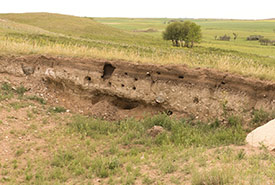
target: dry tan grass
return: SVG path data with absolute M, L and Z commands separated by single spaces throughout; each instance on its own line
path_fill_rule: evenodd
M 191 67 L 195 67 L 214 68 L 223 71 L 228 71 L 233 73 L 237 73 L 246 76 L 251 76 L 256 77 L 262 79 L 271 80 L 275 80 L 275 68 L 271 66 L 266 66 L 256 63 L 252 60 L 247 58 L 235 57 L 234 58 L 222 55 L 208 54 L 203 54 L 194 56 L 188 51 L 179 53 L 173 51 L 170 53 L 164 53 L 164 54 L 157 50 L 149 56 L 141 56 L 138 52 L 121 50 L 114 48 L 107 48 L 102 49 L 85 47 L 85 46 L 55 44 L 53 45 L 43 46 L 32 43 L 27 41 L 22 43 L 20 43 L 13 41 L 1 39 L 0 42 L 0 54 L 4 55 L 7 54 L 16 54 L 20 55 L 35 54 L 43 54 L 56 55 L 82 57 L 88 57 L 112 60 L 116 59 L 134 62 L 148 63 L 165 64 L 185 64 Z

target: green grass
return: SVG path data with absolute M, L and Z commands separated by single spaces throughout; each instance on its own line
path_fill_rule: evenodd
M 48 131 L 41 129 L 37 132 L 48 145 L 44 146 L 38 143 L 22 146 L 16 149 L 14 155 L 17 161 L 12 161 L 1 164 L 0 168 L 2 173 L 1 183 L 9 182 L 13 184 L 19 180 L 21 184 L 83 184 L 99 182 L 103 184 L 133 184 L 141 182 L 145 184 L 201 184 L 238 184 L 263 180 L 274 183 L 273 170 L 273 164 L 274 156 L 266 151 L 263 151 L 259 154 L 247 155 L 244 149 L 235 149 L 234 146 L 243 144 L 245 134 L 243 129 L 238 126 L 223 126 L 215 124 L 202 124 L 197 122 L 172 119 L 165 115 L 159 115 L 141 120 L 130 119 L 118 122 L 108 122 L 79 115 L 74 115 L 68 119 L 54 117 L 55 127 Z M 166 132 L 153 138 L 147 134 L 146 130 L 154 125 L 160 125 L 164 127 Z M 37 148 L 35 158 L 29 148 Z M 47 156 L 39 154 L 43 151 L 47 151 Z M 60 121 L 68 124 L 55 124 Z M 265 162 L 272 164 L 265 167 Z M 42 124 L 33 122 L 43 128 Z M 181 137 L 181 140 L 171 139 Z M 216 139 L 217 136 L 224 139 Z M 29 130 L 28 135 L 33 132 Z M 264 173 L 259 173 L 260 169 Z
M 24 102 L 13 102 L 9 104 L 11 105 L 10 106 L 16 110 L 18 110 L 22 108 L 28 107 L 30 104 L 31 106 L 31 104 Z
M 13 97 L 14 93 L 13 93 L 11 85 L 8 83 L 3 83 L 2 85 L 1 83 L 0 96 L 0 101 L 11 99 Z
M 223 71 L 227 71 L 240 74 L 246 76 L 253 76 L 262 79 L 274 80 L 275 68 L 274 55 L 275 47 L 271 46 L 261 46 L 258 42 L 246 41 L 247 36 L 255 34 L 261 34 L 270 39 L 274 39 L 274 21 L 270 20 L 253 21 L 235 20 L 206 20 L 204 19 L 192 20 L 202 26 L 203 36 L 203 42 L 192 49 L 172 48 L 170 42 L 162 40 L 161 33 L 168 24 L 163 24 L 170 19 L 137 19 L 115 18 L 84 18 L 57 14 L 39 13 L 27 13 L 25 14 L 0 14 L 0 54 L 4 55 L 11 54 L 23 55 L 30 54 L 42 54 L 84 57 L 113 60 L 123 60 L 131 62 L 160 63 L 158 64 L 186 64 L 191 67 L 215 68 Z M 238 40 L 228 42 L 215 40 L 213 36 L 228 34 L 232 35 L 233 31 L 238 34 Z M 145 30 L 147 29 L 154 29 L 158 32 L 132 32 L 135 30 Z
M 0 184 L 149 184 L 260 184 L 264 182 L 268 184 L 274 184 L 275 159 L 273 154 L 267 151 L 264 146 L 255 152 L 250 148 L 243 145 L 247 132 L 242 126 L 242 118 L 234 116 L 227 115 L 226 125 L 216 121 L 204 123 L 190 119 L 176 120 L 162 114 L 140 120 L 131 119 L 109 122 L 67 112 L 65 107 L 48 105 L 43 98 L 28 94 L 26 88 L 22 86 L 14 87 L 8 83 L 2 83 L 0 90 L 1 140 L 9 139 L 9 159 L 1 158 L 0 167 Z M 274 47 L 261 46 L 258 42 L 249 42 L 244 39 L 250 35 L 259 34 L 274 40 L 274 21 L 212 20 L 192 20 L 202 26 L 203 40 L 201 44 L 192 49 L 172 48 L 170 42 L 162 41 L 161 34 L 165 27 L 167 19 L 84 18 L 57 14 L 34 13 L 32 14 L 0 14 L 0 55 L 7 55 L 49 54 L 55 56 L 89 57 L 102 59 L 164 64 L 186 64 L 191 67 L 199 67 L 212 68 L 274 81 L 275 77 Z M 274 116 L 268 114 L 261 110 L 254 110 L 251 122 L 250 129 L 256 127 Z M 235 41 L 226 42 L 214 40 L 215 35 L 231 34 L 237 32 L 240 37 Z M 155 125 L 162 126 L 165 131 L 155 137 L 151 137 L 146 131 Z M 157 29 L 157 32 L 133 32 L 133 30 Z M 20 116 L 15 115 L 20 111 Z
M 275 56 L 274 51 L 274 47 L 268 47 L 262 46 L 257 42 L 246 41 L 246 38 L 250 35 L 262 35 L 275 41 L 275 36 L 274 32 L 275 26 L 274 27 L 275 20 L 260 20 L 256 21 L 236 20 L 227 20 L 197 19 L 191 20 L 202 26 L 203 40 L 201 46 L 208 48 L 210 47 L 228 50 L 232 50 L 250 54 L 256 54 L 262 56 Z M 114 18 L 95 18 L 97 21 L 119 29 L 130 31 L 137 30 L 144 30 L 150 28 L 158 30 L 158 32 L 150 33 L 142 33 L 145 35 L 150 35 L 156 38 L 161 38 L 161 33 L 165 28 L 168 24 L 163 24 L 171 19 L 136 19 Z M 222 36 L 225 34 L 230 35 L 233 39 L 233 33 L 237 33 L 239 38 L 235 41 L 228 42 L 224 41 L 218 41 L 213 38 L 216 36 Z
M 5 82 L 1 86 L 1 93 L 13 93 L 12 97 L 1 102 L 2 107 L 0 110 L 6 113 L 1 115 L 1 127 L 3 134 L 0 139 L 8 138 L 10 143 L 10 159 L 0 161 L 0 184 L 94 184 L 98 183 L 105 184 L 237 184 L 263 182 L 274 183 L 274 156 L 263 148 L 257 152 L 249 151 L 245 145 L 246 130 L 241 127 L 242 119 L 234 116 L 228 116 L 227 124 L 223 124 L 218 121 L 204 123 L 191 119 L 177 120 L 170 117 L 165 114 L 161 114 L 139 120 L 131 119 L 110 122 L 82 115 L 66 112 L 65 108 L 58 106 L 54 108 L 50 105 L 41 103 L 42 100 L 38 97 L 16 91 L 20 86 L 15 86 Z M 164 132 L 154 137 L 149 135 L 148 130 L 156 125 L 164 127 Z M 257 119 L 264 118 L 262 111 L 254 113 Z M 16 116 L 19 109 L 9 107 L 16 107 L 20 105 L 20 116 Z M 21 105 L 31 105 L 21 107 Z
M 57 107 L 50 107 L 48 110 L 48 112 L 55 113 L 61 113 L 66 112 L 66 109 L 64 107 L 60 106 L 55 106 Z
M 230 117 L 230 124 L 224 125 L 218 122 L 202 123 L 191 119 L 185 120 L 176 120 L 163 114 L 145 118 L 141 120 L 130 119 L 119 121 L 110 122 L 72 113 L 56 114 L 48 114 L 51 105 L 42 104 L 26 95 L 21 96 L 14 91 L 9 84 L 4 84 L 2 90 L 15 93 L 14 97 L 2 102 L 4 109 L 8 108 L 10 103 L 19 100 L 28 103 L 36 103 L 36 108 L 39 109 L 39 114 L 31 119 L 26 119 L 28 112 L 33 109 L 29 108 L 20 110 L 22 116 L 18 117 L 14 123 L 8 118 L 18 110 L 12 109 L 0 118 L 5 121 L 0 126 L 4 128 L 7 121 L 11 129 L 3 129 L 3 136 L 9 134 L 9 142 L 16 144 L 11 150 L 11 159 L 0 161 L 0 183 L 5 184 L 115 184 L 226 184 L 256 184 L 260 182 L 267 182 L 271 184 L 275 182 L 274 175 L 274 156 L 266 150 L 261 150 L 257 152 L 247 152 L 247 148 L 243 146 L 246 133 L 240 125 L 240 120 L 235 117 Z M 166 131 L 154 137 L 148 135 L 147 130 L 155 125 L 162 126 Z M 23 111 L 27 112 L 24 117 Z M 49 120 L 44 123 L 44 119 Z
M 275 113 L 268 113 L 261 109 L 257 110 L 258 109 L 254 110 L 253 109 L 252 116 L 253 114 L 253 118 L 252 118 L 250 126 L 253 128 L 255 128 L 259 126 L 263 123 L 265 122 L 265 123 L 269 121 L 270 120 L 275 117 Z
M 95 137 L 99 135 L 117 135 L 121 136 L 121 143 L 126 145 L 132 143 L 150 145 L 160 145 L 173 144 L 187 147 L 194 146 L 207 146 L 212 147 L 233 144 L 239 145 L 244 143 L 245 133 L 241 126 L 241 122 L 237 122 L 229 126 L 221 126 L 217 127 L 215 122 L 209 124 L 185 120 L 173 120 L 164 114 L 146 118 L 139 122 L 132 119 L 113 123 L 101 120 L 90 119 L 80 116 L 75 117 L 70 125 L 75 130 L 86 136 Z M 146 131 L 155 125 L 162 126 L 166 131 L 155 138 L 151 138 Z
M 69 36 L 86 39 L 112 41 L 122 43 L 128 42 L 133 43 L 139 39 L 135 39 L 137 34 L 127 32 L 101 24 L 95 21 L 91 18 L 86 18 L 59 14 L 41 13 L 27 13 L 23 14 L 1 14 L 0 18 L 22 24 L 27 25 L 33 26 L 51 33 L 59 34 L 61 36 Z M 145 40 L 144 38 L 141 42 Z
M 40 103 L 41 104 L 45 105 L 46 104 L 46 100 L 43 98 L 39 97 L 35 95 L 31 96 L 28 96 L 26 97 L 27 99 L 35 101 Z
M 233 178 L 234 178 L 232 174 L 233 174 L 229 169 L 223 170 L 225 169 L 219 170 L 221 169 L 211 169 L 210 171 L 202 172 L 195 172 L 192 177 L 192 184 L 195 185 L 219 185 L 230 184 L 231 181 L 232 183 Z

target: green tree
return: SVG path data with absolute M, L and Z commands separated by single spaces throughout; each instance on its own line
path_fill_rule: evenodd
M 175 22 L 170 24 L 166 27 L 166 29 L 163 33 L 163 39 L 166 40 L 171 40 L 173 45 L 174 46 L 175 46 L 179 47 L 180 45 L 181 40 L 182 42 L 183 28 L 183 23 L 179 22 Z
M 187 21 L 189 23 L 183 28 L 187 28 L 187 34 L 185 38 L 184 37 L 185 44 L 187 47 L 191 47 L 192 48 L 194 44 L 195 43 L 199 43 L 201 40 L 202 36 L 201 31 L 201 27 L 193 22 Z
M 202 37 L 201 30 L 200 26 L 190 21 L 184 21 L 183 23 L 181 22 L 176 22 L 169 25 L 168 25 L 166 29 L 163 33 L 163 39 L 166 40 L 171 40 L 173 44 L 173 46 L 177 46 L 177 47 L 181 46 L 186 47 L 190 47 L 192 48 L 196 42 L 200 42 Z M 184 40 L 184 44 L 183 46 L 183 42 Z

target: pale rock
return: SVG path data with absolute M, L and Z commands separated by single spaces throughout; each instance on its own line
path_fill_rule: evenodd
M 147 130 L 147 132 L 150 136 L 154 137 L 158 135 L 159 134 L 164 132 L 164 128 L 161 126 L 153 126 L 152 128 Z
M 272 151 L 275 150 L 275 119 L 273 119 L 266 124 L 257 128 L 247 135 L 246 140 L 246 142 L 250 145 L 255 147 L 259 147 L 262 145 L 266 146 L 268 149 Z

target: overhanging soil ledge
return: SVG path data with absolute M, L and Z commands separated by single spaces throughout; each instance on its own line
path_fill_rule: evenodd
M 202 120 L 222 119 L 226 116 L 231 115 L 240 115 L 247 120 L 251 119 L 251 114 L 254 109 L 262 109 L 267 112 L 275 112 L 275 83 L 252 79 L 208 69 L 191 69 L 185 66 L 173 65 L 158 65 L 140 64 L 117 61 L 110 61 L 89 59 L 57 57 L 35 56 L 14 57 L 2 56 L 0 59 L 0 82 L 8 81 L 14 84 L 21 84 L 28 88 L 30 92 L 35 93 L 45 98 L 50 102 L 60 104 L 71 110 L 84 113 L 111 120 L 134 116 L 135 117 L 142 117 L 147 114 L 154 114 L 160 112 L 164 112 L 178 116 L 183 117 L 187 116 Z

